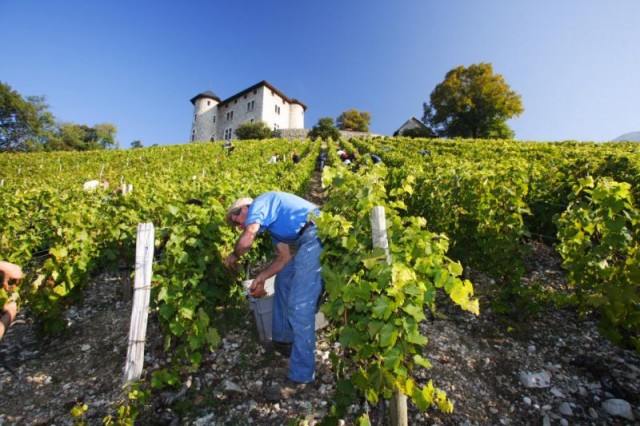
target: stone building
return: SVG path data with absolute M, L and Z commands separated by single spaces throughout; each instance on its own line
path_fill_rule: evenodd
M 428 127 L 415 117 L 411 116 L 400 128 L 393 133 L 393 136 L 402 136 L 404 132 L 408 130 L 412 130 L 416 129 L 423 130 L 426 132 L 430 131 Z
M 220 98 L 210 90 L 197 95 L 190 100 L 194 107 L 194 113 L 190 141 L 208 141 L 236 139 L 235 130 L 241 123 L 263 121 L 274 131 L 289 129 L 304 129 L 304 114 L 307 107 L 302 102 L 288 97 L 268 82 L 264 80 L 224 100 Z

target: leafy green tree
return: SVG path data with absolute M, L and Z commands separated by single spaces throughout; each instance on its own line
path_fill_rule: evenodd
M 92 136 L 100 145 L 104 149 L 110 148 L 115 146 L 115 136 L 117 132 L 117 128 L 115 125 L 108 123 L 102 123 L 96 124 L 93 128 L 94 134 L 93 132 Z
M 471 64 L 468 68 L 460 66 L 451 70 L 447 73 L 443 82 L 437 85 L 430 96 L 430 104 L 425 103 L 423 120 L 438 136 L 447 137 L 488 138 L 513 138 L 514 132 L 507 126 L 506 121 L 521 114 L 524 110 L 520 96 L 516 92 L 512 91 L 501 75 L 493 73 L 493 69 L 490 63 Z
M 308 138 L 313 139 L 329 139 L 338 140 L 341 135 L 339 131 L 335 126 L 332 118 L 330 117 L 319 118 L 317 125 L 316 123 L 308 134 Z
M 24 98 L 7 84 L 0 82 L 0 152 L 13 151 L 33 151 L 40 150 L 43 142 L 54 127 L 54 117 L 48 110 L 44 97 L 30 97 Z
M 368 132 L 371 118 L 371 114 L 367 112 L 361 112 L 355 109 L 351 109 L 344 112 L 336 119 L 338 129 L 343 130 L 348 130 L 362 132 Z
M 133 140 L 135 141 L 131 142 L 131 148 L 135 149 L 138 148 L 142 148 L 143 146 L 142 142 L 139 140 Z
M 104 149 L 114 146 L 117 129 L 114 125 L 106 123 L 98 124 L 92 127 L 71 123 L 56 124 L 53 115 L 49 110 L 44 97 L 30 96 L 25 99 L 8 85 L 0 82 L 0 152 L 10 151 L 67 150 L 85 150 Z
M 62 150 L 71 151 L 83 151 L 104 149 L 114 145 L 114 137 L 117 130 L 115 126 L 111 124 L 99 124 L 92 127 L 70 123 L 62 123 L 53 135 L 51 135 L 45 143 L 45 149 L 48 151 L 58 151 Z
M 240 125 L 238 127 L 235 131 L 236 136 L 241 140 L 258 139 L 258 140 L 270 138 L 272 137 L 272 132 L 267 123 L 263 121 L 259 121 L 255 122 L 247 122 Z

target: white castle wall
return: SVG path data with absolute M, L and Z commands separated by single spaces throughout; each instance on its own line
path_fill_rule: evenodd
M 201 141 L 210 140 L 211 135 L 215 134 L 216 127 L 216 123 L 214 123 L 213 117 L 217 115 L 217 108 L 218 102 L 209 98 L 201 98 L 196 100 L 194 107 L 194 119 L 192 125 L 191 141 Z
M 304 129 L 304 108 L 299 104 L 291 104 L 289 116 L 289 128 L 294 129 Z
M 304 129 L 304 108 L 297 103 L 293 104 L 268 87 L 263 85 L 256 88 L 252 91 L 230 99 L 219 104 L 214 100 L 207 98 L 201 98 L 195 101 L 191 140 L 196 141 L 222 140 L 226 138 L 236 139 L 235 130 L 239 125 L 248 122 L 265 121 L 271 130 L 286 129 Z

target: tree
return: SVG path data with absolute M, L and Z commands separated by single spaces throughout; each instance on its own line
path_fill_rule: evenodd
M 117 128 L 115 125 L 108 123 L 101 123 L 94 125 L 93 129 L 94 133 L 93 132 L 92 136 L 96 142 L 97 141 L 103 149 L 106 149 L 115 146 L 115 135 L 117 132 Z
M 0 82 L 0 152 L 11 151 L 36 151 L 44 149 L 48 151 L 61 150 L 87 150 L 104 149 L 114 145 L 117 129 L 114 125 L 107 123 L 98 124 L 93 127 L 71 123 L 56 124 L 53 115 L 49 111 L 44 97 L 30 96 L 25 99 L 8 85 Z
M 142 142 L 139 140 L 133 140 L 135 141 L 131 142 L 131 148 L 135 149 L 138 148 L 142 148 L 143 146 Z
M 437 85 L 430 96 L 430 104 L 424 103 L 424 115 L 422 120 L 440 137 L 491 138 L 512 138 L 515 133 L 507 126 L 506 121 L 521 114 L 524 110 L 521 101 L 520 95 L 511 90 L 500 74 L 493 74 L 492 64 L 488 63 L 472 64 L 467 68 L 460 66 L 448 72 L 443 82 Z
M 47 140 L 44 145 L 47 151 L 58 151 L 62 150 L 71 151 L 83 151 L 104 149 L 114 144 L 114 136 L 117 130 L 115 126 L 110 124 L 99 124 L 92 127 L 70 123 L 62 123 L 54 133 Z
M 308 134 L 308 138 L 313 139 L 328 139 L 330 138 L 337 142 L 341 135 L 339 131 L 335 126 L 331 117 L 323 117 L 325 118 L 320 118 L 318 122 L 312 129 Z
M 13 151 L 33 151 L 41 149 L 44 140 L 54 127 L 54 120 L 52 115 L 49 111 L 44 97 L 29 97 L 25 99 L 8 85 L 0 82 L 0 152 Z
M 348 130 L 362 132 L 368 132 L 369 130 L 368 126 L 369 126 L 371 118 L 371 114 L 367 112 L 360 112 L 355 109 L 351 109 L 344 112 L 336 119 L 338 129 L 343 130 Z
M 272 137 L 272 132 L 266 122 L 262 121 L 255 122 L 246 122 L 238 126 L 238 127 L 235 131 L 236 136 L 241 140 L 258 139 L 258 140 L 270 138 Z

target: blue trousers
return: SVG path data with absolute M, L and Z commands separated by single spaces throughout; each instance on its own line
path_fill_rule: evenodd
M 298 383 L 309 383 L 315 381 L 315 316 L 322 287 L 320 256 L 322 249 L 321 243 L 317 236 L 315 226 L 310 226 L 297 241 L 299 248 L 295 255 L 276 276 L 274 294 L 273 320 L 272 327 L 272 340 L 282 342 L 292 342 L 292 349 L 289 364 L 288 378 Z

